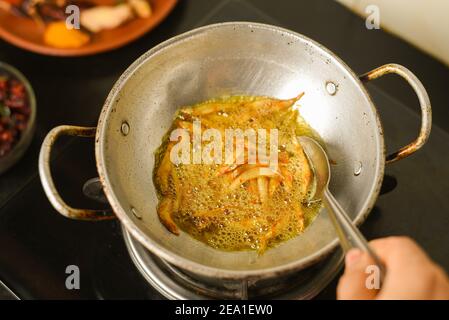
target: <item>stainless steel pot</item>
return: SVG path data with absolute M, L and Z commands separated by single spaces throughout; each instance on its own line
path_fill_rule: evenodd
M 384 65 L 359 77 L 333 53 L 314 41 L 294 32 L 274 26 L 243 22 L 233 22 L 206 26 L 175 37 L 148 51 L 128 68 L 113 87 L 104 105 L 96 129 L 62 125 L 49 132 L 42 146 L 39 162 L 39 171 L 44 190 L 55 209 L 65 216 L 74 219 L 99 220 L 117 217 L 126 229 L 151 252 L 175 266 L 202 277 L 235 279 L 270 277 L 302 269 L 324 258 L 338 244 L 334 229 L 324 209 L 303 234 L 259 256 L 254 252 L 222 252 L 207 246 L 184 233 L 178 236 L 169 233 L 159 221 L 156 212 L 157 197 L 152 180 L 154 161 L 153 153 L 170 125 L 176 108 L 219 96 L 234 94 L 266 95 L 281 98 L 289 98 L 301 91 L 307 92 L 301 101 L 301 113 L 305 119 L 321 136 L 326 144 L 330 158 L 336 163 L 332 167 L 331 191 L 357 224 L 363 221 L 376 201 L 383 177 L 385 164 L 399 160 L 418 150 L 428 138 L 431 125 L 431 109 L 428 96 L 420 81 L 407 68 L 394 64 Z M 62 135 L 72 135 L 84 137 L 95 137 L 96 163 L 105 194 L 114 212 L 71 208 L 61 199 L 53 183 L 50 170 L 50 154 L 55 140 Z M 422 125 L 417 140 L 385 158 L 383 133 L 378 114 L 363 83 L 389 73 L 394 73 L 404 78 L 417 93 L 422 114 Z

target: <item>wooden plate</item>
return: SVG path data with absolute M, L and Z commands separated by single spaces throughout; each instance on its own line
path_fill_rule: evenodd
M 142 19 L 136 18 L 112 30 L 105 30 L 93 35 L 90 42 L 84 46 L 74 49 L 62 49 L 49 46 L 43 42 L 43 28 L 39 27 L 32 19 L 19 17 L 0 9 L 0 37 L 6 41 L 21 48 L 38 53 L 57 56 L 77 56 L 90 55 L 111 50 L 122 46 L 140 37 L 155 27 L 169 14 L 176 4 L 177 0 L 151 0 L 152 14 L 149 18 Z

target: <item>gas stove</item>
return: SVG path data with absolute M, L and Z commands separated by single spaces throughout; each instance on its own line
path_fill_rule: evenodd
M 311 299 L 327 286 L 340 270 L 343 263 L 343 255 L 341 250 L 337 250 L 324 260 L 313 266 L 289 276 L 281 278 L 261 279 L 229 280 L 211 281 L 185 272 L 150 253 L 122 227 L 125 242 L 130 256 L 137 268 L 148 283 L 167 299 L 180 300 L 215 299 Z

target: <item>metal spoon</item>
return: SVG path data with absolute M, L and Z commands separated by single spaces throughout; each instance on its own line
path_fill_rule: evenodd
M 385 267 L 379 258 L 370 247 L 366 239 L 354 225 L 346 213 L 329 190 L 328 186 L 330 179 L 330 168 L 328 158 L 322 147 L 314 139 L 301 135 L 298 139 L 304 150 L 310 164 L 315 177 L 315 189 L 310 199 L 313 201 L 321 198 L 328 210 L 328 213 L 333 223 L 340 241 L 343 250 L 346 254 L 352 248 L 357 248 L 368 253 L 378 267 L 380 272 L 380 276 L 381 284 L 385 274 Z

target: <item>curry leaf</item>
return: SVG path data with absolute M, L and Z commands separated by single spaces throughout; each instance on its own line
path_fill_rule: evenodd
M 2 103 L 0 103 L 0 116 L 3 117 L 9 117 L 11 115 L 11 111 L 9 107 L 6 106 Z

